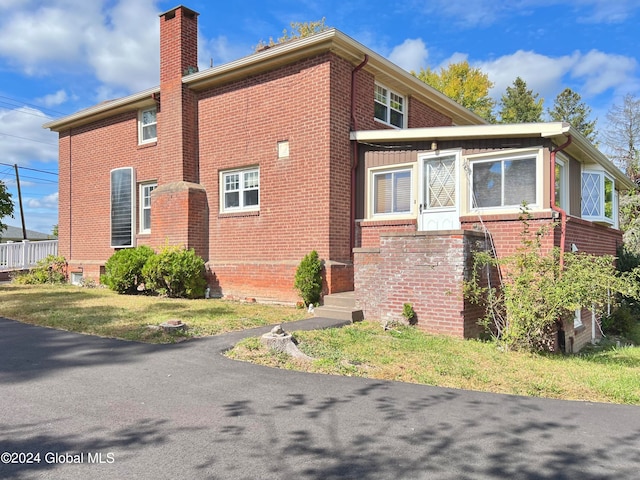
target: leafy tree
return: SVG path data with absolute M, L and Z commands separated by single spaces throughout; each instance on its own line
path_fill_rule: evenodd
M 499 113 L 500 119 L 500 123 L 519 123 L 542 122 L 542 116 L 544 99 L 538 99 L 538 95 L 527 89 L 527 84 L 521 77 L 517 77 L 512 86 L 507 88 L 505 94 L 503 94 L 499 103 L 500 107 Z
M 6 224 L 2 223 L 2 219 L 6 216 L 13 218 L 13 213 L 14 207 L 13 203 L 11 199 L 11 194 L 7 191 L 6 186 L 1 180 L 0 182 L 0 237 L 1 239 L 2 233 L 6 228 Z
M 597 134 L 595 130 L 596 120 L 589 121 L 589 116 L 591 112 L 591 108 L 581 101 L 581 96 L 570 88 L 566 88 L 555 98 L 553 107 L 547 111 L 552 121 L 569 123 L 593 143 L 595 143 Z
M 610 159 L 634 181 L 640 177 L 640 98 L 627 93 L 624 98 L 621 105 L 613 105 L 606 116 L 609 126 L 603 135 L 603 142 L 607 146 Z
M 570 320 L 575 310 L 583 308 L 592 308 L 598 313 L 603 314 L 612 294 L 620 294 L 636 300 L 640 298 L 638 279 L 640 268 L 621 273 L 616 270 L 613 256 L 599 256 L 582 253 L 564 252 L 564 270 L 560 271 L 559 258 L 559 249 L 555 248 L 550 251 L 544 251 L 541 239 L 547 235 L 553 235 L 553 225 L 548 225 L 534 232 L 529 231 L 528 215 L 523 221 L 523 226 L 521 246 L 514 254 L 501 258 L 482 252 L 475 254 L 475 266 L 471 280 L 464 284 L 465 295 L 469 300 L 484 307 L 486 314 L 483 324 L 506 349 L 518 349 L 536 351 L 548 349 L 550 336 L 558 322 Z M 503 283 L 500 288 L 487 287 L 485 267 L 498 268 L 503 272 Z
M 58 237 L 58 224 L 54 224 L 52 230 L 52 235 L 56 237 Z
M 325 17 L 317 21 L 303 22 L 290 22 L 291 31 L 290 32 L 285 28 L 283 31 L 282 36 L 275 40 L 271 37 L 267 43 L 261 40 L 254 49 L 256 51 L 295 39 L 300 38 L 304 38 L 329 29 L 329 28 L 325 23 Z
M 422 69 L 417 73 L 411 72 L 414 76 L 438 90 L 461 105 L 467 108 L 490 122 L 495 122 L 493 111 L 496 102 L 489 96 L 489 90 L 495 85 L 489 79 L 488 75 L 478 68 L 471 67 L 467 61 L 452 63 L 446 68 L 442 68 L 437 72 L 430 69 Z

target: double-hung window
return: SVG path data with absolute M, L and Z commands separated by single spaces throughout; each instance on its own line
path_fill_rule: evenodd
M 142 110 L 139 113 L 139 118 L 138 122 L 139 126 L 138 130 L 139 140 L 139 144 L 143 144 L 157 141 L 157 113 L 156 106 L 148 109 Z
M 537 204 L 537 155 L 525 155 L 515 157 L 487 160 L 480 160 L 472 162 L 472 208 L 513 207 L 517 207 L 524 202 L 528 204 Z
M 405 214 L 411 212 L 412 197 L 412 169 L 397 169 L 399 170 L 375 172 L 373 173 L 372 182 L 373 195 L 372 202 L 372 210 L 374 215 L 397 214 Z
M 394 126 L 398 128 L 404 128 L 405 106 L 405 98 L 381 85 L 376 84 L 374 98 L 374 115 L 376 119 L 386 124 Z
M 153 183 L 144 183 L 140 185 L 139 195 L 140 197 L 140 214 L 139 223 L 140 233 L 151 233 L 151 192 L 157 187 L 157 183 Z
M 260 172 L 258 167 L 249 169 L 229 171 L 221 173 L 221 211 L 224 213 L 240 211 L 259 211 Z
M 584 219 L 596 222 L 602 222 L 615 225 L 617 220 L 617 205 L 614 179 L 604 171 L 593 171 L 585 170 L 582 174 L 582 203 L 581 214 Z

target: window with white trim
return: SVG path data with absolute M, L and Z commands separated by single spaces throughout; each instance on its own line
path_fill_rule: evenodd
M 260 172 L 258 167 L 249 169 L 221 172 L 221 211 L 225 213 L 241 211 L 259 211 Z
M 615 182 L 613 178 L 604 171 L 593 171 L 585 170 L 582 174 L 582 204 L 581 213 L 583 219 L 598 222 L 602 222 L 615 225 L 617 220 L 617 199 L 615 189 Z
M 567 179 L 565 163 L 564 161 L 556 158 L 555 167 L 555 205 L 565 210 L 565 211 L 569 209 L 567 202 L 567 189 L 566 185 Z
M 525 155 L 523 156 L 486 160 L 476 160 L 471 163 L 472 167 L 472 208 L 509 207 L 516 207 L 525 202 L 530 205 L 537 204 L 537 155 Z
M 583 323 L 582 322 L 582 309 L 579 308 L 574 311 L 574 329 L 577 328 L 582 327 Z
M 138 128 L 139 144 L 151 143 L 157 141 L 157 111 L 156 106 L 148 109 L 142 110 L 139 113 Z
M 372 178 L 372 211 L 374 215 L 402 214 L 411 212 L 411 208 L 413 195 L 412 190 L 413 183 L 412 178 L 412 169 L 398 169 L 391 171 L 378 171 L 373 173 Z
M 405 99 L 406 98 L 376 83 L 374 97 L 374 117 L 378 120 L 386 124 L 394 126 L 398 128 L 404 128 L 405 106 Z
M 135 178 L 134 169 L 130 167 L 113 169 L 110 174 L 111 180 L 110 196 L 111 222 L 111 247 L 116 248 L 135 247 L 135 237 L 134 233 L 135 225 Z
M 140 202 L 139 223 L 140 233 L 151 233 L 151 192 L 157 187 L 157 183 L 148 183 L 144 183 L 140 185 L 139 194 Z

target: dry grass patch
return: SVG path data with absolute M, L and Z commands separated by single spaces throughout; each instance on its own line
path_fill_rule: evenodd
M 106 289 L 89 289 L 66 285 L 40 286 L 6 284 L 0 286 L 0 316 L 17 320 L 27 323 L 94 335 L 155 343 L 171 343 L 185 338 L 211 335 L 301 319 L 307 316 L 306 311 L 284 306 L 257 304 L 213 299 L 191 300 L 162 298 L 142 295 L 119 295 Z M 149 325 L 157 325 L 172 319 L 179 319 L 190 327 L 186 332 L 168 334 L 161 330 L 150 329 Z
M 299 349 L 315 359 L 305 362 L 268 351 L 257 338 L 246 339 L 228 353 L 230 357 L 270 366 L 319 373 L 355 376 L 481 391 L 562 399 L 620 403 L 640 404 L 640 348 L 623 348 L 577 356 L 541 355 L 519 352 L 501 352 L 494 343 L 429 335 L 413 327 L 399 327 L 385 332 L 376 322 L 363 322 L 338 329 L 295 333 Z

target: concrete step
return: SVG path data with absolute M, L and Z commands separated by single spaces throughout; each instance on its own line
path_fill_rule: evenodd
M 354 322 L 363 320 L 363 312 L 355 308 L 355 298 L 353 292 L 345 292 L 336 294 L 326 295 L 323 299 L 323 305 L 314 309 L 314 316 L 327 318 L 345 320 Z

